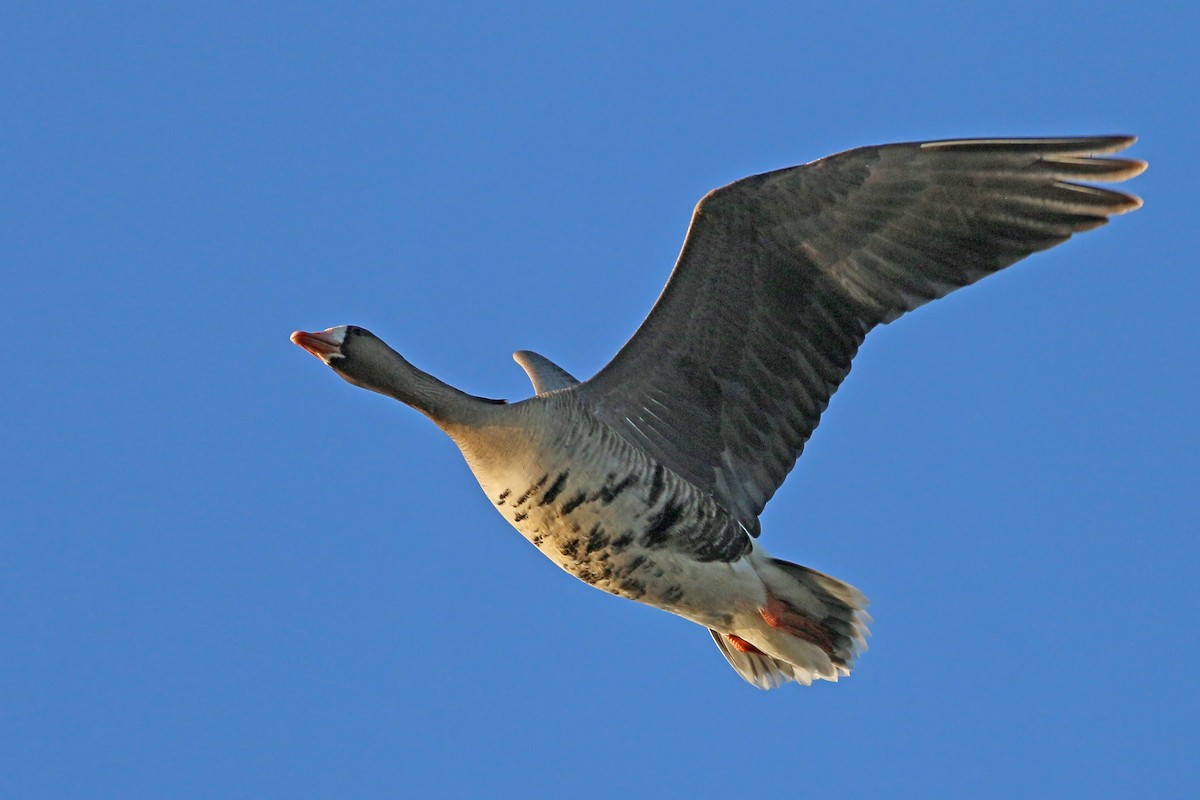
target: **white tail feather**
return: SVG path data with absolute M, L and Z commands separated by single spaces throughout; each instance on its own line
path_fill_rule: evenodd
M 746 681 L 759 688 L 769 689 L 794 680 L 806 685 L 817 679 L 835 681 L 849 673 L 857 656 L 867 649 L 866 640 L 870 616 L 865 610 L 868 601 L 858 590 L 832 577 L 786 561 L 767 558 L 756 565 L 767 591 L 768 603 L 756 616 L 736 620 L 733 630 L 725 632 L 709 629 L 719 649 L 731 665 Z

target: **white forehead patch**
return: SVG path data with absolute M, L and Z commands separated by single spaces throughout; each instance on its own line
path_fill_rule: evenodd
M 323 333 L 328 335 L 333 342 L 340 347 L 344 342 L 349 326 L 343 325 L 326 329 Z

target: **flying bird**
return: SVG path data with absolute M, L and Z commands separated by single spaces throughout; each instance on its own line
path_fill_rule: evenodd
M 1134 196 L 1091 184 L 1127 180 L 1146 169 L 1140 160 L 1097 157 L 1127 149 L 1133 136 L 1067 138 L 944 140 L 858 148 L 802 165 L 744 178 L 707 194 L 696 207 L 675 269 L 647 318 L 612 361 L 583 383 L 545 357 L 526 350 L 513 354 L 533 382 L 534 397 L 511 403 L 469 395 L 416 368 L 376 336 L 357 325 L 293 333 L 291 339 L 354 385 L 393 397 L 425 414 L 455 441 L 489 500 L 503 517 L 555 564 L 593 587 L 674 613 L 709 629 L 721 653 L 745 680 L 760 688 L 848 675 L 868 636 L 867 599 L 846 582 L 769 555 L 759 540 L 759 514 L 792 468 L 870 329 L 1141 205 Z

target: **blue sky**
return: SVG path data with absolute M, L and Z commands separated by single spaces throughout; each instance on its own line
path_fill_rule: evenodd
M 0 797 L 226 798 L 543 796 L 1196 797 L 1198 499 L 1196 190 L 1197 12 L 1188 4 L 871 4 L 836 11 L 824 4 L 609 4 L 602 9 L 484 4 L 6 4 L 0 12 L 0 216 L 7 323 L 0 429 Z M 872 597 L 872 646 L 848 681 L 760 693 L 736 678 L 700 627 L 589 589 L 548 564 L 491 510 L 451 443 L 415 412 L 341 382 L 287 339 L 289 332 L 353 322 L 373 329 L 418 365 L 475 394 L 521 399 L 530 391 L 510 352 L 535 348 L 582 377 L 599 369 L 632 332 L 665 282 L 696 200 L 715 185 L 859 145 L 926 138 L 1135 132 L 1151 170 L 1131 184 L 1146 208 L 873 333 L 796 470 L 764 514 L 765 541 L 775 554 L 843 577 Z

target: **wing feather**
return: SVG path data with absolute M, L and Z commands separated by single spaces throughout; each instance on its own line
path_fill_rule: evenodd
M 917 307 L 1141 205 L 1137 197 L 1079 181 L 1121 181 L 1141 173 L 1146 164 L 1132 159 L 1095 157 L 1127 148 L 1134 138 L 1113 136 L 1052 139 L 953 140 L 859 148 L 805 165 L 752 176 L 709 193 L 697 206 L 675 270 L 647 319 L 607 367 L 573 390 L 625 439 L 718 499 L 754 534 L 758 515 L 797 460 L 868 331 Z

